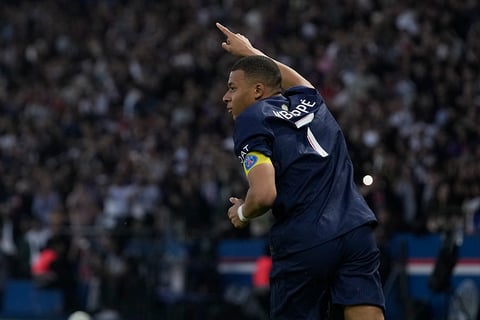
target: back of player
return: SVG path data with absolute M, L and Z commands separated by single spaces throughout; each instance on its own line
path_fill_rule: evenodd
M 290 319 L 294 315 L 302 315 L 304 319 L 317 319 L 319 310 L 326 316 L 330 311 L 331 304 L 346 305 L 370 304 L 385 307 L 378 271 L 378 250 L 370 230 L 376 223 L 376 218 L 356 188 L 353 178 L 353 168 L 342 132 L 318 92 L 314 88 L 295 87 L 288 90 L 281 96 L 271 97 L 249 107 L 237 118 L 234 136 L 237 155 L 241 155 L 242 151 L 261 153 L 270 158 L 275 168 L 277 197 L 271 211 L 276 218 L 270 233 L 272 258 L 275 262 L 272 271 L 272 319 Z
M 357 190 L 353 178 L 353 168 L 341 130 L 317 91 L 310 88 L 296 87 L 286 91 L 283 96 L 276 96 L 261 101 L 244 111 L 237 119 L 234 137 L 237 154 L 241 154 L 242 150 L 255 151 L 270 157 L 275 168 L 277 196 L 271 211 L 276 219 L 271 231 L 272 257 L 278 257 L 304 250 L 325 242 L 367 223 L 375 223 L 375 216 Z

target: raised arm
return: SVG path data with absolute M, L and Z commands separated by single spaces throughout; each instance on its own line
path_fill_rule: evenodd
M 234 33 L 228 29 L 228 28 L 217 22 L 216 25 L 219 30 L 226 36 L 226 40 L 222 44 L 222 48 L 233 55 L 241 57 L 255 55 L 259 55 L 266 56 L 273 60 L 278 66 L 280 70 L 282 78 L 282 87 L 284 90 L 294 86 L 300 86 L 313 87 L 312 84 L 292 68 L 268 56 L 252 45 L 248 38 L 238 33 Z

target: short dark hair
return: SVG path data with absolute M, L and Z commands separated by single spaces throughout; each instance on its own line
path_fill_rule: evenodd
M 241 58 L 235 62 L 232 67 L 231 71 L 242 70 L 248 78 L 255 82 L 262 82 L 267 86 L 273 88 L 280 88 L 282 80 L 280 71 L 276 63 L 271 59 L 264 56 L 257 55 L 253 56 L 249 56 Z

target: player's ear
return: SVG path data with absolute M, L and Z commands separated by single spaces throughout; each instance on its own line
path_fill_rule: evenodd
M 264 97 L 265 91 L 265 85 L 262 83 L 257 83 L 254 90 L 255 90 L 254 94 L 255 100 L 258 100 Z

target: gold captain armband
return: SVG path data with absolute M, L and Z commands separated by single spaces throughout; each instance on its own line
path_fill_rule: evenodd
M 270 158 L 259 152 L 249 152 L 245 157 L 243 163 L 243 168 L 246 175 L 247 177 L 251 169 L 260 164 L 267 163 L 272 163 L 270 159 Z

